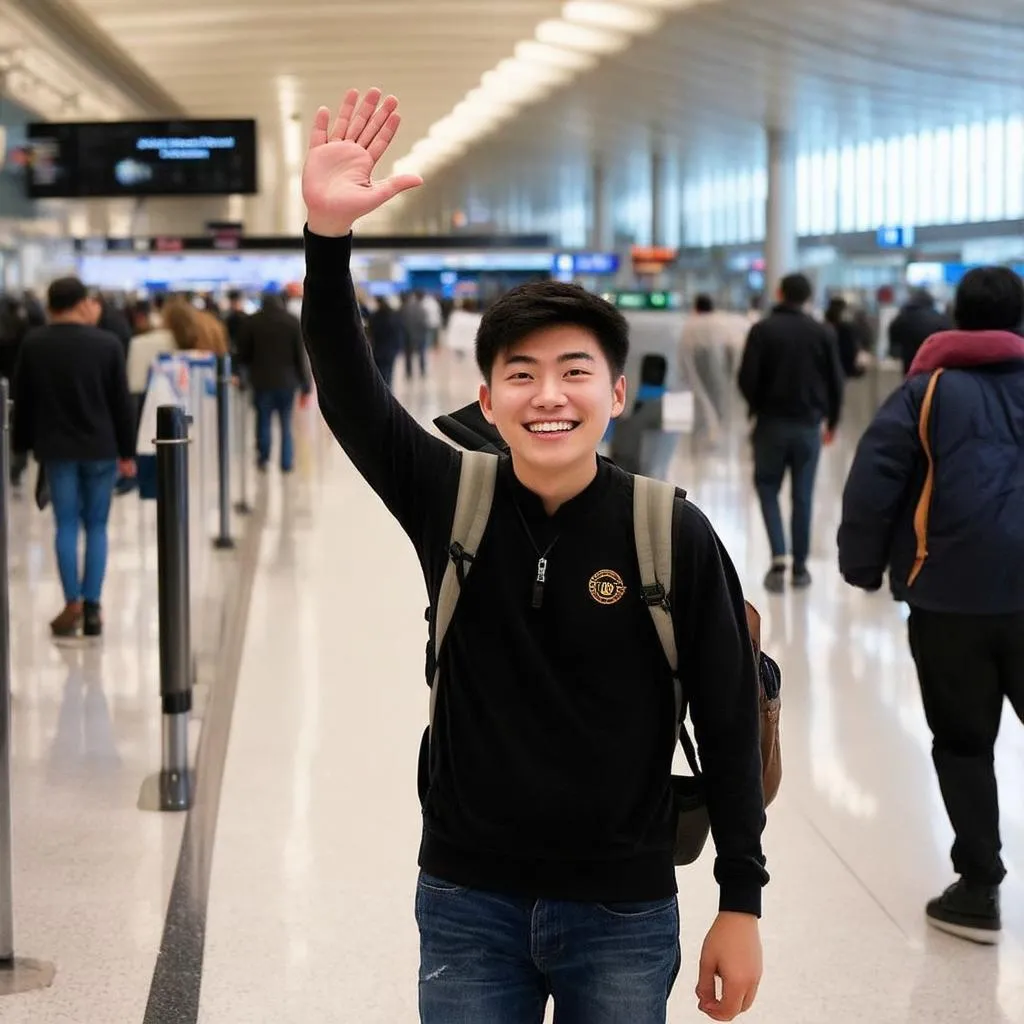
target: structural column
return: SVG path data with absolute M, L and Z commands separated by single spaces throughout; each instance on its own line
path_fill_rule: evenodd
M 591 175 L 591 210 L 589 240 L 589 247 L 595 251 L 605 251 L 611 248 L 612 240 L 607 174 L 605 166 L 601 158 L 596 158 L 592 166 Z
M 782 276 L 797 270 L 797 257 L 796 163 L 792 136 L 788 132 L 769 127 L 767 134 L 768 165 L 767 172 L 766 234 L 764 250 L 766 299 L 774 295 Z
M 650 241 L 653 246 L 662 246 L 666 244 L 665 216 L 665 196 L 666 180 L 664 155 L 657 149 L 653 149 L 651 156 L 651 220 Z

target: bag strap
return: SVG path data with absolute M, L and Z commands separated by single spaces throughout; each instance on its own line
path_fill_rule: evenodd
M 456 606 L 465 577 L 476 555 L 487 525 L 494 496 L 499 457 L 489 453 L 467 451 L 462 453 L 459 484 L 451 534 L 448 560 L 436 603 L 434 638 L 434 676 L 431 686 L 429 718 L 432 728 L 434 718 L 440 674 L 440 652 Z
M 914 530 L 916 538 L 916 551 L 915 558 L 907 583 L 908 587 L 913 585 L 923 568 L 928 555 L 928 526 L 935 481 L 935 463 L 930 436 L 930 427 L 933 405 L 939 378 L 943 372 L 943 368 L 938 368 L 930 376 L 920 411 L 918 426 L 918 435 L 927 460 L 927 472 L 923 487 L 914 514 Z
M 634 476 L 634 533 L 642 586 L 642 595 L 651 615 L 674 680 L 679 740 L 689 766 L 695 777 L 701 775 L 694 745 L 685 726 L 685 701 L 679 673 L 678 651 L 669 595 L 673 576 L 673 533 L 677 493 L 674 484 L 641 476 Z

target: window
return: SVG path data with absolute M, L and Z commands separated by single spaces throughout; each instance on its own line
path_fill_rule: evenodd
M 1006 215 L 1006 183 L 1005 122 L 1001 119 L 990 121 L 986 127 L 985 194 L 984 219 L 991 221 L 1002 220 Z
M 838 231 L 843 232 L 854 232 L 857 228 L 857 174 L 856 151 L 852 145 L 845 145 L 839 155 L 839 172 Z
M 929 225 L 936 223 L 935 178 L 934 132 L 924 131 L 918 137 L 916 182 L 917 187 L 916 210 L 916 224 Z
M 1016 115 L 1009 118 L 1006 123 L 1004 144 L 1005 152 L 1005 216 L 1009 219 L 1024 217 L 1024 118 Z
M 961 125 L 954 128 L 952 132 L 951 171 L 952 184 L 950 217 L 951 223 L 964 223 L 968 221 L 970 205 L 970 176 L 969 133 L 966 126 Z
M 941 129 L 934 134 L 934 172 L 933 176 L 934 188 L 934 224 L 950 224 L 953 220 L 952 194 L 953 190 L 953 157 L 952 134 L 949 129 Z

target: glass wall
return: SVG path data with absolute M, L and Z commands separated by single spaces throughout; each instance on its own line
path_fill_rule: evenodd
M 885 226 L 930 226 L 1024 218 L 1024 116 L 1014 116 L 799 154 L 796 162 L 798 235 L 803 236 L 869 231 Z M 691 246 L 742 244 L 763 240 L 767 179 L 763 167 L 733 172 L 712 174 L 686 183 L 682 197 L 683 244 Z

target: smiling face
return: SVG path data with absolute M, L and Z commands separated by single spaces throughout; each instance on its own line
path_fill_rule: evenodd
M 495 425 L 510 448 L 518 474 L 523 478 L 522 469 L 538 484 L 595 467 L 594 455 L 611 419 L 623 413 L 626 389 L 624 376 L 613 380 L 609 362 L 592 332 L 574 325 L 557 325 L 536 331 L 496 356 L 489 384 L 480 385 L 480 403 L 486 419 Z

